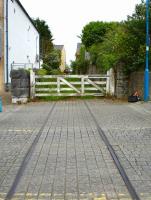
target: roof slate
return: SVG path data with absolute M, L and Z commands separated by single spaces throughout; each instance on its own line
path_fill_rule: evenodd
M 54 45 L 54 48 L 61 50 L 64 48 L 64 45 Z

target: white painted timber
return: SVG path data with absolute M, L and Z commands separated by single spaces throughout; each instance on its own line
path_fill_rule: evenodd
M 43 97 L 58 96 L 64 96 L 62 97 L 66 96 L 70 96 L 68 97 L 73 96 L 99 96 L 103 97 L 104 95 L 105 94 L 99 93 L 86 93 L 82 95 L 81 95 L 77 93 L 76 93 L 62 94 L 64 93 L 60 94 L 62 93 L 59 94 L 55 93 L 47 94 L 49 93 L 42 93 L 34 95 L 37 97 Z
M 66 84 L 67 85 L 78 93 L 79 93 L 81 92 L 70 83 L 68 81 L 61 77 L 60 80 Z
M 115 94 L 115 76 L 114 69 L 111 68 L 107 73 L 108 77 L 107 79 L 106 90 L 107 94 L 114 96 Z
M 30 69 L 30 95 L 31 99 L 33 99 L 35 95 L 35 74 L 32 69 L 31 71 Z
M 93 87 L 102 92 L 102 88 L 100 87 L 95 83 L 91 80 L 89 79 L 87 79 L 87 82 L 93 86 L 95 86 Z
M 36 85 L 57 85 L 57 82 L 37 82 L 36 80 Z M 106 82 L 104 81 L 92 81 L 96 84 L 101 85 L 106 85 Z M 72 82 L 73 81 L 69 82 L 74 85 L 81 85 L 81 81 L 79 82 L 74 82 L 76 81 Z M 85 84 L 83 85 L 89 85 L 90 83 L 89 84 L 87 81 L 83 83 Z M 66 83 L 62 82 L 61 81 L 60 85 L 66 85 Z
M 75 78 L 80 79 L 84 77 L 84 78 L 99 79 L 105 79 L 109 76 L 106 75 L 100 76 L 84 75 L 36 75 L 35 78 L 55 78 L 59 77 L 68 78 Z
M 108 77 L 106 75 L 104 76 L 96 76 L 95 74 L 95 79 L 93 76 L 83 75 L 69 75 L 63 76 L 56 75 L 58 76 L 51 75 L 49 76 L 35 76 L 35 96 L 37 97 L 56 96 L 104 96 L 106 92 L 106 81 Z M 77 82 L 76 80 L 77 78 Z

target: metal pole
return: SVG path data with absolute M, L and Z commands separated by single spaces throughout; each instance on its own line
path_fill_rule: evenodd
M 0 96 L 0 112 L 2 112 L 2 98 Z
M 150 0 L 146 0 L 146 66 L 145 70 L 144 85 L 144 101 L 148 101 L 149 99 L 149 44 L 150 46 L 149 42 L 150 44 L 149 33 L 149 8 L 150 8 L 149 4 Z

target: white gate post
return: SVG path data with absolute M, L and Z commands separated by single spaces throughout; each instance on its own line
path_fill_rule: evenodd
M 84 83 L 85 77 L 83 77 L 85 76 L 81 77 L 81 90 L 83 96 L 85 92 L 85 84 Z
M 30 98 L 33 99 L 34 99 L 35 95 L 35 74 L 31 68 L 30 73 Z
M 60 94 L 60 77 L 57 77 L 57 93 Z
M 107 79 L 106 92 L 106 93 L 113 96 L 115 95 L 115 81 L 114 70 L 111 68 L 107 73 L 107 77 L 108 75 Z
M 107 72 L 106 85 L 106 94 L 110 94 L 110 70 L 108 71 Z
M 110 70 L 110 92 L 113 97 L 115 94 L 115 75 L 114 70 L 112 67 Z

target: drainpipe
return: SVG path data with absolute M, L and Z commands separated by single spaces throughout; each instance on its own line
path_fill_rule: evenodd
M 40 68 L 40 60 L 41 59 L 40 56 L 41 58 L 40 53 L 41 42 L 40 44 L 41 37 L 39 33 L 39 70 Z
M 9 52 L 8 50 L 9 46 L 8 33 L 8 0 L 6 0 L 6 91 L 10 90 L 9 89 L 8 87 L 9 83 L 9 71 L 8 67 L 9 63 L 8 65 Z
M 40 43 L 38 44 L 38 39 L 39 37 L 37 35 L 36 40 L 36 57 L 38 54 L 39 58 L 37 59 L 39 59 L 38 63 L 39 67 L 40 70 Z M 38 46 L 39 44 L 39 49 L 38 51 Z

